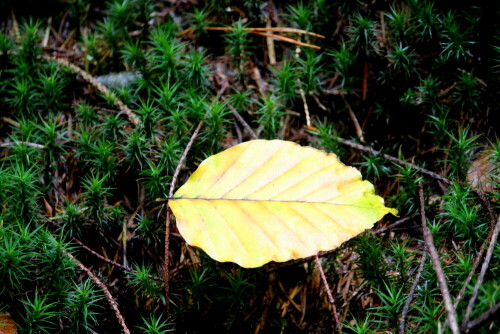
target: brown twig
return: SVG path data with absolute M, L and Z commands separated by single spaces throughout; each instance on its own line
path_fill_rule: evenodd
M 278 40 L 301 46 L 308 47 L 317 50 L 322 49 L 318 46 L 298 41 L 294 39 L 278 35 L 267 33 L 260 32 L 254 31 L 256 32 L 251 32 L 251 33 L 262 36 L 275 39 Z
M 299 91 L 303 104 L 306 121 L 306 124 L 307 128 L 311 128 L 311 121 L 310 117 L 309 108 L 305 94 L 305 93 L 302 87 L 302 82 L 300 78 L 297 79 L 299 86 Z M 300 48 L 297 47 L 295 51 L 295 58 L 298 59 L 300 58 Z
M 466 327 L 465 330 L 469 331 L 484 324 L 486 322 L 496 316 L 497 314 L 500 310 L 500 303 L 498 303 L 492 307 L 485 312 L 481 315 L 474 319 L 468 322 Z
M 82 270 L 86 272 L 89 277 L 99 286 L 104 293 L 107 300 L 111 307 L 114 311 L 117 318 L 122 328 L 124 334 L 130 334 L 130 332 L 121 313 L 120 312 L 117 305 L 108 289 L 105 284 L 84 265 L 72 255 L 66 251 L 66 255 L 76 262 L 76 263 Z
M 439 285 L 445 306 L 445 308 L 448 314 L 448 318 L 452 332 L 456 334 L 460 333 L 456 316 L 447 284 L 436 247 L 435 247 L 432 234 L 428 228 L 426 223 L 424 205 L 424 200 L 423 187 L 421 182 L 419 182 L 419 197 L 421 205 L 422 226 L 425 244 L 429 252 Z
M 241 29 L 250 33 L 270 31 L 271 32 L 284 32 L 293 33 L 304 34 L 320 38 L 326 38 L 322 35 L 318 34 L 299 29 L 293 28 L 268 27 L 262 28 L 254 28 L 249 27 Z M 204 30 L 221 31 L 233 31 L 234 29 L 230 27 L 208 27 Z M 195 28 L 189 28 L 176 35 L 178 36 L 182 36 L 190 32 L 195 30 Z
M 90 248 L 84 244 L 79 240 L 75 238 L 72 239 L 90 253 L 102 260 L 127 272 L 132 272 L 137 273 L 137 271 L 131 267 L 125 266 L 117 262 L 107 258 L 98 253 Z M 150 278 L 158 281 L 162 279 L 160 277 L 149 274 L 149 278 Z
M 372 230 L 371 233 L 374 234 L 379 234 L 384 232 L 388 230 L 390 230 L 396 226 L 401 224 L 411 219 L 411 217 L 405 217 L 401 219 L 400 219 L 389 225 L 385 227 L 380 228 L 376 230 Z
M 348 109 L 349 114 L 351 119 L 352 120 L 355 127 L 356 133 L 358 137 L 361 142 L 364 142 L 363 132 L 361 127 L 360 126 L 356 116 L 350 105 L 347 101 L 343 94 L 341 96 L 345 104 Z
M 28 147 L 38 148 L 43 149 L 45 148 L 45 146 L 40 144 L 28 142 L 16 141 L 12 141 L 14 142 L 0 142 L 0 147 L 7 147 L 17 145 L 25 145 Z
M 170 273 L 169 266 L 169 239 L 170 233 L 171 211 L 167 205 L 166 218 L 165 244 L 164 267 L 164 273 L 163 277 L 165 286 L 166 312 L 168 316 L 170 313 L 169 286 Z M 178 163 L 171 182 L 169 192 L 169 198 L 173 198 L 174 191 L 178 176 L 180 172 L 183 163 L 203 124 L 203 121 L 200 121 L 192 135 Z
M 314 258 L 321 276 L 329 301 L 332 306 L 332 308 L 333 318 L 335 323 L 335 327 L 338 333 L 342 333 L 342 327 L 340 322 L 339 319 L 334 299 L 330 288 L 327 281 L 323 268 L 319 259 L 318 255 L 315 255 Z
M 454 306 L 455 310 L 465 294 L 467 288 L 479 265 L 487 246 L 491 239 L 493 234 L 496 218 L 493 210 L 489 201 L 481 191 L 475 193 L 477 193 L 484 203 L 487 208 L 488 212 L 490 216 L 490 230 L 488 235 L 481 245 L 479 250 L 473 262 L 472 268 L 469 272 L 467 277 L 463 284 L 461 289 L 455 299 Z M 443 330 L 448 326 L 448 322 L 446 321 L 443 326 Z
M 225 102 L 235 118 L 238 120 L 252 138 L 253 139 L 258 139 L 257 135 L 249 125 L 238 112 L 227 100 L 226 97 L 222 96 L 221 99 Z
M 436 173 L 423 168 L 416 165 L 394 157 L 386 154 L 381 155 L 386 159 L 390 161 L 394 162 L 400 165 L 407 165 L 421 173 L 428 175 L 447 184 L 451 184 L 452 182 L 451 180 Z M 379 155 L 381 152 L 371 148 L 367 147 L 339 137 L 334 138 L 341 143 L 362 151 L 370 153 L 373 155 Z
M 274 66 L 276 63 L 276 58 L 274 42 L 273 38 L 267 37 L 266 40 L 267 50 L 268 52 L 269 64 Z M 272 5 L 270 1 L 269 4 L 268 14 L 266 17 L 266 28 L 270 29 L 271 27 Z
M 321 38 L 324 38 L 324 36 L 317 34 L 298 29 L 290 28 L 243 28 L 243 31 L 247 31 L 249 33 L 279 40 L 293 44 L 307 47 L 318 50 L 321 49 L 319 46 L 301 42 L 294 39 L 270 33 L 266 33 L 266 31 L 271 32 L 290 32 L 309 35 Z M 208 27 L 204 30 L 211 31 L 233 31 L 234 29 L 230 27 Z M 182 36 L 195 30 L 194 28 L 189 28 L 176 35 L 178 36 Z
M 100 92 L 105 95 L 111 97 L 116 107 L 120 109 L 124 113 L 125 113 L 131 123 L 136 126 L 140 124 L 141 122 L 139 118 L 112 92 L 105 86 L 97 81 L 94 77 L 76 65 L 64 58 L 58 58 L 46 55 L 44 57 L 46 60 L 55 62 L 62 66 L 68 67 L 72 72 L 79 75 L 86 81 L 94 87 Z
M 407 298 L 404 305 L 399 321 L 399 334 L 405 334 L 405 319 L 407 314 L 417 286 L 421 275 L 423 271 L 427 257 L 427 250 L 424 243 L 422 255 L 419 267 L 413 283 Z M 422 215 L 422 220 L 425 220 L 425 211 L 423 210 L 424 215 Z M 423 203 L 420 204 L 423 205 Z
M 500 232 L 500 217 L 499 217 L 495 226 L 488 249 L 487 250 L 485 258 L 481 268 L 481 270 L 476 283 L 474 287 L 473 293 L 469 302 L 464 316 L 461 324 L 461 328 L 464 329 L 468 326 L 468 324 L 472 310 L 478 295 L 479 289 L 484 279 L 484 277 L 489 266 L 490 261 Z

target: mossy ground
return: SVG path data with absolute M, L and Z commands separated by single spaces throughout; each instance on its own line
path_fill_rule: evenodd
M 425 212 L 453 299 L 457 296 L 485 240 L 490 240 L 498 212 L 499 121 L 500 33 L 500 6 L 493 2 L 374 1 L 244 1 L 56 0 L 0 3 L 0 309 L 9 311 L 24 333 L 76 332 L 117 333 L 122 329 L 100 288 L 66 254 L 71 253 L 107 285 L 132 333 L 187 332 L 331 333 L 335 326 L 330 305 L 313 258 L 247 270 L 233 264 L 214 262 L 199 250 L 188 247 L 172 225 L 170 237 L 170 313 L 167 317 L 162 274 L 164 269 L 165 201 L 177 164 L 198 123 L 204 122 L 178 178 L 181 185 L 203 159 L 239 142 L 254 138 L 279 138 L 337 153 L 344 163 L 357 166 L 390 207 L 399 209 L 400 218 L 386 217 L 369 231 L 321 257 L 344 333 L 398 332 L 400 315 L 419 266 L 423 248 L 418 180 L 425 190 Z M 427 259 L 405 320 L 407 332 L 434 333 L 442 329 L 447 316 L 432 262 Z M 469 319 L 482 315 L 499 303 L 500 246 L 495 247 Z M 246 28 L 267 27 L 303 29 L 323 37 L 283 30 L 271 33 L 291 40 L 273 40 Z M 463 319 L 478 274 L 474 276 L 456 310 L 459 322 Z M 473 329 L 482 333 L 499 331 L 499 323 L 495 316 Z M 411 168 L 409 163 L 446 177 L 445 182 Z M 62 64 L 60 60 L 79 66 L 92 80 Z M 117 98 L 127 106 L 140 124 L 116 105 Z M 95 81 L 108 85 L 110 93 L 103 94 Z M 344 138 L 363 145 L 364 150 L 346 144 Z M 485 188 L 469 186 L 480 177 Z M 383 154 L 399 158 L 409 164 L 396 163 Z

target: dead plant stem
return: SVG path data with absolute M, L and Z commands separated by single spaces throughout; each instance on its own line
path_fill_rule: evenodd
M 171 217 L 171 213 L 170 209 L 167 204 L 166 215 L 165 245 L 164 264 L 164 274 L 163 276 L 165 288 L 166 312 L 168 317 L 170 313 L 169 285 L 170 274 L 169 265 L 169 242 Z M 197 126 L 192 135 L 178 163 L 171 182 L 169 192 L 169 198 L 173 198 L 174 191 L 177 181 L 178 176 L 180 172 L 182 165 L 203 124 L 203 121 L 200 121 Z
M 79 240 L 75 238 L 72 239 L 90 253 L 102 260 L 127 272 L 132 272 L 137 273 L 137 271 L 131 267 L 125 266 L 117 262 L 107 258 L 96 252 L 84 244 Z M 152 275 L 148 275 L 151 279 L 159 281 L 161 278 L 157 276 Z
M 490 241 L 492 237 L 495 225 L 496 219 L 495 215 L 490 203 L 482 191 L 476 191 L 478 195 L 484 203 L 490 216 L 490 230 L 488 235 L 480 247 L 479 251 L 474 259 L 472 267 L 468 274 L 468 275 L 455 299 L 454 308 L 456 309 L 459 303 L 462 299 L 465 294 L 467 288 L 478 267 L 486 249 L 486 247 Z M 448 322 L 446 321 L 443 326 L 443 330 L 448 326 Z
M 482 265 L 481 270 L 476 283 L 470 300 L 469 301 L 465 314 L 462 320 L 461 327 L 463 329 L 467 328 L 467 327 L 473 307 L 477 298 L 479 290 L 483 281 L 491 259 L 493 254 L 500 230 L 500 217 L 499 217 L 495 226 L 485 257 L 484 261 Z
M 454 334 L 460 333 L 456 316 L 447 284 L 436 247 L 435 247 L 432 234 L 428 228 L 426 223 L 425 212 L 425 206 L 423 188 L 422 183 L 419 181 L 419 196 L 421 208 L 422 226 L 425 244 L 429 252 L 439 285 L 447 313 L 451 329 Z
M 421 173 L 432 177 L 449 185 L 453 182 L 451 180 L 436 173 L 423 168 L 416 165 L 394 157 L 386 154 L 381 155 L 386 159 L 400 165 L 407 165 Z M 335 137 L 335 140 L 339 141 L 340 143 L 344 144 L 361 151 L 367 152 L 373 155 L 379 155 L 381 152 L 371 148 L 353 142 L 339 137 Z
M 489 320 L 498 314 L 500 310 L 500 303 L 498 303 L 492 307 L 485 312 L 481 315 L 474 319 L 468 322 L 466 327 L 465 330 L 470 331 L 482 325 Z
M 114 300 L 113 297 L 104 283 L 95 275 L 84 265 L 72 255 L 68 252 L 66 252 L 66 255 L 76 262 L 76 263 L 82 270 L 86 272 L 89 277 L 95 282 L 104 293 L 107 300 L 114 312 L 122 328 L 124 334 L 131 334 L 127 326 L 123 317 L 118 308 L 117 304 Z
M 323 284 L 325 288 L 328 298 L 329 301 L 332 306 L 333 319 L 335 323 L 335 326 L 336 330 L 339 334 L 342 333 L 342 328 L 337 311 L 334 298 L 333 297 L 331 290 L 328 283 L 320 260 L 318 256 L 319 255 L 315 255 L 314 259 L 316 263 L 322 279 Z
M 232 105 L 227 101 L 226 97 L 222 96 L 221 95 L 221 99 L 225 102 L 235 118 L 238 120 L 252 138 L 253 139 L 258 139 L 257 135 L 249 125 Z
M 45 55 L 44 57 L 46 60 L 55 62 L 61 66 L 67 67 L 74 73 L 79 75 L 87 82 L 97 89 L 101 93 L 106 96 L 111 97 L 115 106 L 125 114 L 128 118 L 131 123 L 135 126 L 139 125 L 141 121 L 118 97 L 105 86 L 97 81 L 94 77 L 76 65 L 64 58 L 58 58 L 51 56 Z
M 405 334 L 405 319 L 415 292 L 421 275 L 424 269 L 425 264 L 427 257 L 427 250 L 425 244 L 424 245 L 422 255 L 419 267 L 413 283 L 407 298 L 404 305 L 399 321 L 399 334 Z M 421 218 L 425 220 L 425 217 Z

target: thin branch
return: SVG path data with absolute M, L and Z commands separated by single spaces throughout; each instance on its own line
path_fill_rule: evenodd
M 473 262 L 472 268 L 469 272 L 467 277 L 463 284 L 461 289 L 455 299 L 454 306 L 455 310 L 465 294 L 467 288 L 479 265 L 487 246 L 490 242 L 493 235 L 496 218 L 493 210 L 490 203 L 482 191 L 476 192 L 481 199 L 484 203 L 487 208 L 488 212 L 490 216 L 490 225 L 491 227 L 488 235 L 481 245 L 479 250 Z M 447 321 L 442 328 L 446 328 L 448 325 Z
M 322 279 L 329 301 L 332 306 L 332 311 L 335 324 L 335 327 L 338 333 L 342 333 L 342 327 L 340 322 L 339 319 L 334 299 L 330 288 L 327 281 L 323 268 L 319 259 L 318 255 L 315 255 L 314 259 L 316 263 Z
M 108 289 L 104 283 L 96 276 L 84 265 L 72 255 L 66 251 L 66 255 L 76 262 L 76 263 L 82 270 L 86 272 L 89 277 L 99 286 L 104 293 L 107 300 L 111 307 L 114 311 L 117 318 L 122 328 L 124 334 L 130 334 L 130 332 L 121 313 L 120 312 L 117 305 Z
M 376 230 L 372 230 L 371 233 L 374 234 L 379 234 L 391 229 L 411 219 L 413 217 L 405 217 L 401 219 L 400 219 L 389 225 L 385 227 L 380 228 Z
M 254 28 L 249 27 L 241 29 L 250 33 L 259 32 L 263 32 L 267 31 L 272 32 L 284 32 L 293 33 L 304 34 L 320 38 L 325 38 L 325 36 L 318 34 L 299 29 L 293 28 L 268 27 L 262 28 Z M 230 27 L 208 27 L 204 30 L 219 31 L 233 31 L 234 29 Z M 196 30 L 195 28 L 189 28 L 176 35 L 179 37 Z
M 495 316 L 497 316 L 497 314 L 500 310 L 500 303 L 498 303 L 489 309 L 484 313 L 476 318 L 472 320 L 467 323 L 466 330 L 469 331 L 484 324 L 486 322 L 493 318 Z
M 407 314 L 417 286 L 421 275 L 424 269 L 425 264 L 427 257 L 427 249 L 424 243 L 424 246 L 420 263 L 418 270 L 411 288 L 407 298 L 405 302 L 404 307 L 399 320 L 399 329 L 400 327 L 399 334 L 405 334 L 405 319 Z M 423 216 L 423 220 L 426 218 Z M 426 213 L 422 210 L 424 214 Z
M 79 75 L 86 81 L 94 87 L 100 92 L 106 96 L 110 96 L 112 99 L 116 107 L 120 109 L 124 113 L 125 113 L 131 123 L 135 126 L 139 125 L 141 122 L 139 118 L 112 92 L 105 86 L 97 81 L 94 77 L 76 65 L 64 58 L 58 58 L 46 55 L 44 57 L 46 60 L 55 62 L 62 66 L 68 67 L 72 72 Z
M 311 123 L 309 109 L 306 98 L 305 93 L 302 87 L 302 82 L 300 78 L 297 79 L 299 86 L 299 92 L 303 103 L 305 116 L 306 120 L 306 124 L 307 128 L 311 128 Z M 300 48 L 297 47 L 295 51 L 295 58 L 298 59 L 300 58 Z
M 345 104 L 348 109 L 349 115 L 355 127 L 356 133 L 358 137 L 361 142 L 364 142 L 363 132 L 361 127 L 360 126 L 356 116 L 350 105 L 347 101 L 343 94 L 341 96 Z
M 168 316 L 170 312 L 169 287 L 170 272 L 169 265 L 169 243 L 171 216 L 171 212 L 169 207 L 167 206 L 166 218 L 165 243 L 164 266 L 164 273 L 163 277 L 165 286 L 166 312 Z M 174 190 L 176 185 L 177 179 L 181 169 L 183 163 L 203 124 L 203 121 L 200 121 L 192 135 L 178 163 L 172 179 L 169 191 L 169 198 L 173 198 Z
M 132 272 L 137 273 L 137 270 L 127 266 L 125 266 L 117 262 L 107 258 L 98 253 L 90 248 L 84 244 L 79 240 L 75 238 L 73 238 L 73 240 L 90 253 L 102 260 L 127 272 Z M 158 281 L 162 279 L 160 277 L 149 274 L 149 278 L 150 278 Z
M 225 102 L 235 118 L 238 120 L 248 133 L 253 139 L 258 139 L 258 137 L 254 131 L 233 106 L 228 102 L 226 97 L 222 96 L 221 99 Z
M 40 144 L 28 142 L 16 141 L 12 141 L 14 142 L 0 142 L 0 147 L 8 147 L 16 145 L 24 145 L 28 147 L 38 148 L 43 149 L 45 148 L 45 146 Z
M 436 173 L 423 168 L 416 165 L 394 157 L 387 154 L 381 155 L 386 159 L 390 161 L 394 162 L 400 165 L 407 165 L 423 174 L 425 174 L 443 182 L 447 184 L 451 184 L 452 182 L 451 180 Z M 362 151 L 370 153 L 373 155 L 379 155 L 381 152 L 371 148 L 353 142 L 339 137 L 334 138 L 341 143 Z
M 272 38 L 268 37 L 267 36 L 266 40 L 269 62 L 270 65 L 275 65 L 276 63 L 276 56 L 275 52 L 274 41 Z M 272 5 L 270 2 L 268 6 L 269 6 L 268 14 L 266 17 L 266 28 L 270 29 L 271 27 Z
M 250 32 L 257 35 L 264 36 L 264 37 L 273 38 L 281 41 L 286 42 L 297 45 L 311 48 L 317 50 L 322 49 L 318 46 L 298 41 L 294 39 L 278 35 L 270 34 L 271 33 L 255 32 Z
M 306 43 L 300 42 L 291 38 L 285 37 L 280 35 L 276 35 L 271 33 L 267 33 L 264 31 L 275 32 L 290 32 L 309 35 L 321 38 L 324 38 L 324 36 L 317 34 L 298 29 L 290 28 L 243 28 L 243 31 L 247 31 L 249 33 L 279 40 L 297 45 L 303 46 L 318 50 L 322 48 L 318 46 Z M 212 31 L 233 31 L 234 29 L 230 27 L 208 27 L 203 30 Z M 195 28 L 189 28 L 176 35 L 179 37 L 189 33 L 195 30 Z
M 499 217 L 495 226 L 489 246 L 479 275 L 470 300 L 467 307 L 466 312 L 464 316 L 461 324 L 461 328 L 464 329 L 467 327 L 473 307 L 478 295 L 479 289 L 484 279 L 484 277 L 489 266 L 490 261 L 492 257 L 493 253 L 500 231 L 500 217 Z
M 429 252 L 439 285 L 445 306 L 445 308 L 448 314 L 448 318 L 452 332 L 456 334 L 460 333 L 456 316 L 453 306 L 449 291 L 442 267 L 440 262 L 439 255 L 434 244 L 433 238 L 432 234 L 428 228 L 426 222 L 424 206 L 424 200 L 423 187 L 421 181 L 419 184 L 419 195 L 421 206 L 422 225 L 425 244 Z

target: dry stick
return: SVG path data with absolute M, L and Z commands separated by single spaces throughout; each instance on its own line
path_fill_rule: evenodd
M 421 260 L 416 276 L 404 305 L 404 307 L 399 320 L 399 329 L 400 327 L 399 334 L 405 334 L 405 318 L 407 314 L 417 286 L 421 275 L 424 269 L 425 264 L 427 257 L 427 248 L 424 243 Z M 425 205 L 423 201 L 423 194 L 420 199 L 421 212 L 422 226 L 426 225 L 425 218 Z
M 304 111 L 306 119 L 306 124 L 307 128 L 311 128 L 311 123 L 309 109 L 304 91 L 302 87 L 302 82 L 299 77 L 298 81 L 299 85 L 299 92 L 303 103 Z M 300 48 L 298 46 L 295 51 L 295 59 L 299 59 L 300 52 Z
M 342 333 L 342 328 L 339 319 L 334 299 L 326 278 L 325 274 L 322 267 L 321 263 L 317 254 L 316 254 L 314 258 L 320 272 L 321 277 L 326 290 L 329 301 L 332 306 L 332 310 L 335 323 L 336 329 L 338 333 Z
M 96 276 L 85 266 L 78 260 L 74 256 L 67 252 L 66 251 L 66 255 L 75 261 L 78 266 L 84 271 L 85 271 L 90 278 L 102 289 L 108 302 L 114 311 L 119 323 L 122 327 L 123 332 L 126 334 L 130 334 L 130 332 L 126 325 L 125 321 L 119 310 L 117 305 L 108 289 L 104 283 Z
M 254 131 L 233 106 L 227 101 L 226 97 L 222 96 L 221 97 L 221 98 L 227 105 L 230 110 L 234 116 L 241 124 L 252 138 L 254 139 L 258 139 L 258 137 Z
M 257 32 L 263 32 L 267 31 L 274 32 L 288 32 L 293 33 L 304 34 L 312 36 L 322 38 L 326 38 L 322 35 L 318 34 L 299 29 L 293 28 L 285 28 L 273 27 L 267 28 L 243 28 L 243 31 L 246 31 L 250 33 Z M 229 27 L 207 27 L 206 30 L 219 31 L 230 31 L 234 30 L 233 28 Z
M 97 81 L 94 77 L 76 65 L 63 58 L 58 58 L 46 55 L 45 58 L 46 60 L 53 61 L 59 64 L 59 65 L 68 67 L 74 73 L 79 75 L 86 81 L 96 88 L 101 93 L 112 98 L 115 105 L 118 108 L 124 113 L 126 114 L 129 120 L 132 124 L 136 126 L 140 124 L 141 122 L 139 118 L 112 92 L 105 86 Z
M 477 327 L 482 325 L 491 318 L 496 315 L 496 313 L 500 311 L 500 303 L 497 303 L 497 304 L 478 317 L 468 322 L 466 329 L 468 331 L 469 331 Z
M 438 253 L 434 244 L 433 238 L 432 234 L 428 228 L 426 222 L 424 210 L 424 200 L 423 187 L 421 182 L 419 182 L 419 196 L 421 205 L 422 225 L 423 232 L 425 244 L 429 252 L 436 275 L 443 298 L 446 310 L 448 314 L 448 318 L 452 332 L 456 334 L 460 333 L 456 316 L 447 284 L 440 261 Z
M 268 33 L 258 32 L 251 32 L 251 33 L 262 36 L 276 39 L 281 41 L 286 42 L 297 45 L 311 48 L 316 50 L 320 50 L 322 48 L 320 47 L 315 45 L 302 42 L 298 41 L 294 39 L 278 35 Z
M 380 228 L 376 230 L 372 230 L 371 233 L 373 234 L 377 234 L 382 233 L 395 227 L 411 219 L 413 217 L 405 217 L 401 219 L 400 219 L 389 225 L 385 227 Z
M 258 35 L 279 40 L 290 43 L 307 47 L 312 48 L 317 50 L 322 49 L 318 46 L 314 45 L 300 42 L 291 38 L 264 32 L 262 31 L 281 32 L 292 32 L 301 33 L 317 37 L 324 38 L 324 36 L 304 31 L 299 29 L 287 28 L 244 28 L 243 30 L 249 33 Z M 230 27 L 209 27 L 204 30 L 219 31 L 233 31 L 234 29 Z M 182 36 L 190 32 L 196 30 L 193 28 L 189 28 L 176 35 L 178 36 Z
M 267 36 L 266 41 L 268 52 L 269 64 L 271 65 L 275 65 L 276 63 L 276 56 L 275 51 L 274 42 L 273 38 L 268 37 Z M 266 28 L 270 29 L 271 27 L 271 11 L 268 11 L 268 15 L 266 17 Z M 272 5 L 268 6 L 272 8 Z
M 45 146 L 40 144 L 28 142 L 16 141 L 12 141 L 14 142 L 0 142 L 0 147 L 7 147 L 17 145 L 24 145 L 28 147 L 31 147 L 43 149 L 45 148 Z
M 386 159 L 401 165 L 408 165 L 413 169 L 430 176 L 447 184 L 451 184 L 452 182 L 451 180 L 436 173 L 423 168 L 416 165 L 394 157 L 386 154 L 381 155 Z M 339 142 L 359 150 L 367 152 L 373 155 L 378 155 L 382 152 L 376 150 L 353 142 L 339 137 L 335 137 L 335 140 L 339 141 Z
M 347 106 L 350 117 L 354 124 L 356 131 L 357 136 L 358 136 L 360 141 L 363 142 L 364 142 L 363 132 L 355 115 L 350 105 L 347 101 L 343 94 L 342 96 L 341 94 L 343 100 L 346 105 Z
M 471 269 L 468 274 L 468 275 L 455 299 L 454 306 L 455 310 L 462 299 L 465 294 L 467 287 L 475 273 L 479 265 L 487 246 L 491 239 L 493 234 L 496 219 L 495 214 L 492 208 L 490 203 L 482 191 L 475 191 L 484 203 L 490 216 L 490 230 L 488 235 L 481 245 L 479 250 L 475 258 Z M 444 331 L 448 325 L 448 321 L 446 321 L 443 326 Z
M 102 260 L 127 272 L 132 272 L 137 273 L 137 271 L 131 267 L 125 266 L 119 263 L 105 257 L 90 248 L 84 244 L 79 240 L 75 238 L 72 239 L 79 244 L 79 245 L 92 254 Z M 149 274 L 148 273 L 148 277 L 158 281 L 162 279 L 160 277 Z
M 479 289 L 482 283 L 490 262 L 500 231 L 500 217 L 499 217 L 495 226 L 489 246 L 479 275 L 470 300 L 461 324 L 461 328 L 464 329 L 467 327 L 473 307 L 478 295 Z
M 164 266 L 164 273 L 163 277 L 165 286 L 165 291 L 166 309 L 167 317 L 170 313 L 169 286 L 170 271 L 169 268 L 169 243 L 170 229 L 171 213 L 170 209 L 167 204 L 166 219 L 165 243 Z M 181 157 L 174 173 L 170 187 L 169 194 L 169 198 L 172 198 L 179 173 L 180 173 L 181 167 L 187 155 L 203 124 L 203 121 L 200 121 L 190 139 Z

